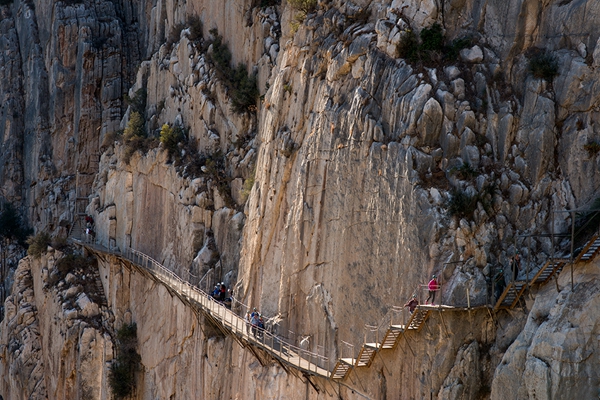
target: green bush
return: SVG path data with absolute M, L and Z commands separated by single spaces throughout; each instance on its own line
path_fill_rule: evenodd
M 231 90 L 231 94 L 232 108 L 234 112 L 241 113 L 249 111 L 255 111 L 256 101 L 259 95 L 256 76 L 248 74 L 246 66 L 241 63 L 234 69 L 230 65 L 232 56 L 226 44 L 222 43 L 222 38 L 215 28 L 210 31 L 214 38 L 212 45 L 212 51 L 210 58 L 216 66 L 219 76 L 227 87 Z
M 477 208 L 478 196 L 474 195 L 470 195 L 463 191 L 459 189 L 455 189 L 451 194 L 450 198 L 446 204 L 447 211 L 450 216 L 456 216 L 462 218 L 472 219 L 474 213 Z
M 473 44 L 473 40 L 469 37 L 464 37 L 455 40 L 451 42 L 449 46 L 446 47 L 445 52 L 445 58 L 449 61 L 457 61 L 461 50 L 465 48 L 469 47 Z
M 230 64 L 232 59 L 232 55 L 228 48 L 228 46 L 222 42 L 222 37 L 218 33 L 217 29 L 213 29 L 209 32 L 214 36 L 214 40 L 212 42 L 212 52 L 210 56 L 213 61 L 222 73 L 228 75 L 231 69 Z
M 307 14 L 315 10 L 317 5 L 317 0 L 288 0 L 288 2 L 291 6 L 293 8 Z
M 23 244 L 29 232 L 22 220 L 22 219 L 17 210 L 12 203 L 5 203 L 4 209 L 0 215 L 0 238 L 5 238 L 18 241 Z
M 161 129 L 160 134 L 160 141 L 169 154 L 169 158 L 172 158 L 176 153 L 178 144 L 185 139 L 184 131 L 178 126 L 172 127 L 167 124 L 164 124 Z
M 51 246 L 56 249 L 59 250 L 63 250 L 68 247 L 68 242 L 66 237 L 62 236 L 56 236 L 52 238 L 51 242 Z
M 125 324 L 117 331 L 116 340 L 117 356 L 110 368 L 109 375 L 109 383 L 112 392 L 115 399 L 124 399 L 130 396 L 133 392 L 135 388 L 135 374 L 139 369 L 141 358 L 137 351 L 137 327 L 134 322 L 133 324 Z
M 412 30 L 407 30 L 403 35 L 398 45 L 397 49 L 401 58 L 403 58 L 412 63 L 420 62 L 426 64 L 435 64 L 443 60 L 447 60 L 453 62 L 457 60 L 460 50 L 473 44 L 471 38 L 463 38 L 457 39 L 446 45 L 442 25 L 435 23 L 429 27 L 423 29 L 418 37 Z
M 280 0 L 260 0 L 258 6 L 258 7 L 262 8 L 266 8 L 271 6 L 275 6 L 279 4 L 280 2 Z
M 187 23 L 189 27 L 190 32 L 188 36 L 189 40 L 195 42 L 199 42 L 203 37 L 203 25 L 201 19 L 197 15 L 193 15 L 188 18 Z
M 244 64 L 239 64 L 237 68 L 233 71 L 232 86 L 233 84 L 232 101 L 232 107 L 235 112 L 240 113 L 251 110 L 251 107 L 256 106 L 256 101 L 259 95 L 257 84 L 257 78 L 253 75 L 249 75 Z
M 124 131 L 123 136 L 125 148 L 124 153 L 124 162 L 129 163 L 132 155 L 138 150 L 144 152 L 148 150 L 151 141 L 148 141 L 145 129 L 145 122 L 141 114 L 135 111 L 130 114 L 130 117 L 128 123 Z
M 123 130 L 118 131 L 107 132 L 102 141 L 101 148 L 107 148 L 113 145 L 115 141 L 121 143 L 123 139 Z
M 470 195 L 460 189 L 456 188 L 452 191 L 449 199 L 445 205 L 450 216 L 456 216 L 460 218 L 473 219 L 474 213 L 477 208 L 478 203 L 482 205 L 482 207 L 489 216 L 493 213 L 493 197 L 497 190 L 497 187 L 495 183 L 486 184 L 477 194 Z
M 450 172 L 462 180 L 469 180 L 477 176 L 478 175 L 478 171 L 471 167 L 471 165 L 465 162 L 461 166 L 457 167 L 453 167 L 450 171 Z
M 89 259 L 81 255 L 77 254 L 68 254 L 59 259 L 56 263 L 55 270 L 51 273 L 48 279 L 48 285 L 53 286 L 65 278 L 68 273 L 82 267 L 85 268 L 91 264 Z
M 439 51 L 443 50 L 444 44 L 444 37 L 441 25 L 435 22 L 431 27 L 422 29 L 421 34 L 420 32 L 421 42 L 422 42 L 420 48 L 423 51 Z
M 550 82 L 558 75 L 558 62 L 555 56 L 548 52 L 544 51 L 533 55 L 529 61 L 529 70 L 535 78 L 543 79 Z
M 244 182 L 241 193 L 243 201 L 245 202 L 248 198 L 254 185 L 255 181 L 255 169 L 254 169 L 251 174 Z
M 181 31 L 185 28 L 185 24 L 181 22 L 176 24 L 171 28 L 171 29 L 168 35 L 166 43 L 167 49 L 170 51 L 175 43 L 177 43 L 180 39 Z
M 413 31 L 406 31 L 403 36 L 398 46 L 398 50 L 400 57 L 404 58 L 410 62 L 423 62 L 428 63 L 441 60 L 444 56 L 444 37 L 441 25 L 434 23 L 431 27 L 423 29 L 420 34 L 420 43 Z
M 124 130 L 123 135 L 125 140 L 128 140 L 134 137 L 145 137 L 146 135 L 144 126 L 145 122 L 143 118 L 139 112 L 133 111 L 130 115 L 130 117 L 126 127 Z
M 406 31 L 402 37 L 398 45 L 398 52 L 400 57 L 405 59 L 410 62 L 414 62 L 418 61 L 419 57 L 419 43 L 417 37 L 413 31 Z
M 140 88 L 135 92 L 133 97 L 129 97 L 129 95 L 125 93 L 124 97 L 125 103 L 131 107 L 132 112 L 136 112 L 140 114 L 140 115 L 144 115 L 146 106 L 147 98 L 147 92 L 145 88 Z
M 27 251 L 28 255 L 32 256 L 35 258 L 39 258 L 43 253 L 47 251 L 47 247 L 51 244 L 51 237 L 48 233 L 44 232 L 39 232 L 38 234 L 29 237 L 26 242 L 29 246 Z
M 593 157 L 600 152 L 600 143 L 596 141 L 591 141 L 584 145 L 584 148 L 588 153 L 590 157 Z

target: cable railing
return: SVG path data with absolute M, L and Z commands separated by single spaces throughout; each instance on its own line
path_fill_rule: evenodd
M 119 256 L 149 271 L 159 280 L 173 290 L 186 301 L 193 305 L 199 306 L 204 312 L 220 322 L 227 330 L 266 351 L 278 359 L 307 372 L 324 377 L 329 378 L 332 367 L 330 358 L 323 355 L 303 349 L 288 342 L 282 337 L 252 325 L 248 319 L 241 317 L 208 294 L 165 267 L 155 259 L 139 251 L 127 247 L 122 251 L 108 249 L 103 246 L 96 244 L 93 235 L 82 234 L 81 238 L 74 238 L 82 244 L 89 245 L 97 250 Z M 244 303 L 236 301 L 242 311 L 245 316 L 248 308 Z

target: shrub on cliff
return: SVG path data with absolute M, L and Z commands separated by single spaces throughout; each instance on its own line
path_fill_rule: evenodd
M 166 46 L 169 52 L 172 48 L 175 43 L 177 43 L 180 39 L 181 31 L 186 28 L 184 23 L 176 23 L 171 29 L 168 35 L 166 43 Z
M 279 3 L 280 5 L 280 0 L 255 0 L 257 3 L 257 5 L 253 7 L 265 8 L 278 5 Z
M 230 67 L 232 56 L 226 44 L 222 43 L 222 38 L 215 28 L 210 31 L 214 38 L 212 42 L 212 51 L 209 56 L 217 68 L 218 75 L 230 91 L 231 95 L 232 110 L 237 113 L 243 113 L 249 111 L 255 111 L 256 105 L 256 101 L 259 95 L 256 76 L 248 74 L 246 65 L 241 63 L 235 68 Z
M 232 105 L 233 110 L 238 113 L 242 113 L 246 111 L 251 110 L 254 105 L 255 108 L 256 100 L 259 95 L 257 84 L 257 78 L 253 75 L 249 75 L 245 65 L 239 64 L 233 73 L 233 82 Z
M 136 112 L 143 116 L 145 112 L 147 100 L 147 93 L 146 89 L 142 88 L 135 92 L 133 97 L 131 97 L 127 94 L 124 95 L 124 99 L 126 104 L 131 107 L 132 112 Z
M 116 344 L 117 356 L 110 368 L 109 375 L 109 384 L 112 392 L 115 399 L 122 399 L 126 398 L 132 394 L 135 388 L 135 374 L 139 369 L 141 358 L 137 351 L 137 327 L 135 323 L 130 324 L 125 324 L 117 331 L 116 338 Z
M 456 216 L 462 218 L 472 219 L 474 212 L 477 208 L 478 197 L 475 195 L 471 195 L 459 189 L 455 189 L 451 194 L 449 199 L 446 204 L 447 209 L 449 216 Z
M 167 124 L 164 124 L 161 129 L 160 134 L 160 141 L 168 152 L 170 160 L 175 154 L 176 156 L 178 144 L 185 139 L 185 135 L 183 129 L 178 126 L 172 127 Z
M 27 251 L 28 255 L 32 256 L 35 258 L 39 258 L 45 251 L 46 253 L 47 248 L 51 243 L 51 237 L 48 233 L 44 232 L 39 232 L 38 234 L 29 237 L 26 242 L 29 246 Z
M 145 122 L 141 114 L 134 111 L 131 114 L 127 125 L 123 133 L 123 140 L 125 147 L 123 159 L 128 164 L 132 155 L 138 150 L 145 152 L 152 146 L 155 139 L 146 137 Z
M 558 75 L 558 62 L 555 56 L 548 52 L 539 52 L 531 57 L 529 61 L 529 70 L 535 78 L 543 79 L 550 82 Z
M 91 263 L 90 259 L 78 254 L 66 254 L 56 262 L 54 270 L 53 269 L 48 278 L 48 285 L 53 286 L 66 277 L 69 272 L 73 271 L 78 268 L 82 268 L 86 269 Z
M 29 232 L 24 226 L 22 219 L 17 210 L 12 203 L 5 203 L 4 209 L 0 214 L 0 238 L 6 238 L 12 240 L 16 240 L 23 244 Z
M 291 6 L 293 8 L 304 13 L 309 13 L 315 10 L 317 5 L 317 0 L 288 0 L 288 2 Z
M 460 51 L 472 44 L 472 40 L 467 37 L 457 39 L 447 44 L 442 25 L 435 23 L 429 27 L 423 28 L 418 37 L 411 29 L 404 32 L 397 48 L 400 57 L 412 63 L 422 63 L 426 65 L 436 65 L 443 61 L 455 62 L 458 58 Z
M 203 25 L 201 19 L 197 15 L 193 15 L 188 18 L 187 22 L 189 29 L 188 40 L 195 42 L 199 42 L 203 37 Z

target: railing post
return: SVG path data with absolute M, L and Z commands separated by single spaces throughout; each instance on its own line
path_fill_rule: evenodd
M 469 309 L 471 308 L 470 305 L 470 298 L 469 289 L 467 286 L 466 290 L 467 300 L 467 305 Z

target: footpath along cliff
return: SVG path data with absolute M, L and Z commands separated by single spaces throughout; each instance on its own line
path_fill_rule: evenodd
M 332 1 L 72 1 L 48 2 L 16 0 L 0 6 L 1 137 L 0 174 L 2 199 L 15 204 L 35 231 L 65 237 L 77 223 L 81 205 L 93 218 L 97 241 L 109 249 L 132 247 L 150 255 L 192 283 L 225 282 L 237 299 L 271 318 L 279 335 L 334 359 L 349 354 L 345 342 L 355 344 L 354 356 L 365 339 L 364 324 L 378 325 L 435 273 L 442 279 L 442 301 L 454 305 L 493 304 L 492 280 L 518 250 L 524 259 L 520 280 L 555 255 L 566 255 L 571 248 L 569 232 L 573 221 L 569 209 L 593 209 L 600 178 L 597 169 L 600 146 L 598 127 L 599 5 L 592 1 Z M 512 310 L 433 313 L 423 328 L 392 351 L 380 352 L 369 368 L 356 368 L 341 382 L 319 381 L 316 387 L 274 363 L 264 365 L 145 274 L 111 257 L 77 259 L 72 266 L 56 269 L 63 250 L 55 244 L 41 258 L 25 257 L 16 269 L 2 277 L 8 290 L 1 336 L 0 395 L 7 398 L 110 398 L 109 371 L 116 355 L 117 332 L 121 326 L 136 322 L 140 368 L 136 373 L 135 398 L 437 398 L 474 399 L 593 397 L 598 395 L 597 261 L 575 264 L 573 291 L 568 268 L 555 281 L 529 291 Z M 585 216 L 576 215 L 577 231 Z

